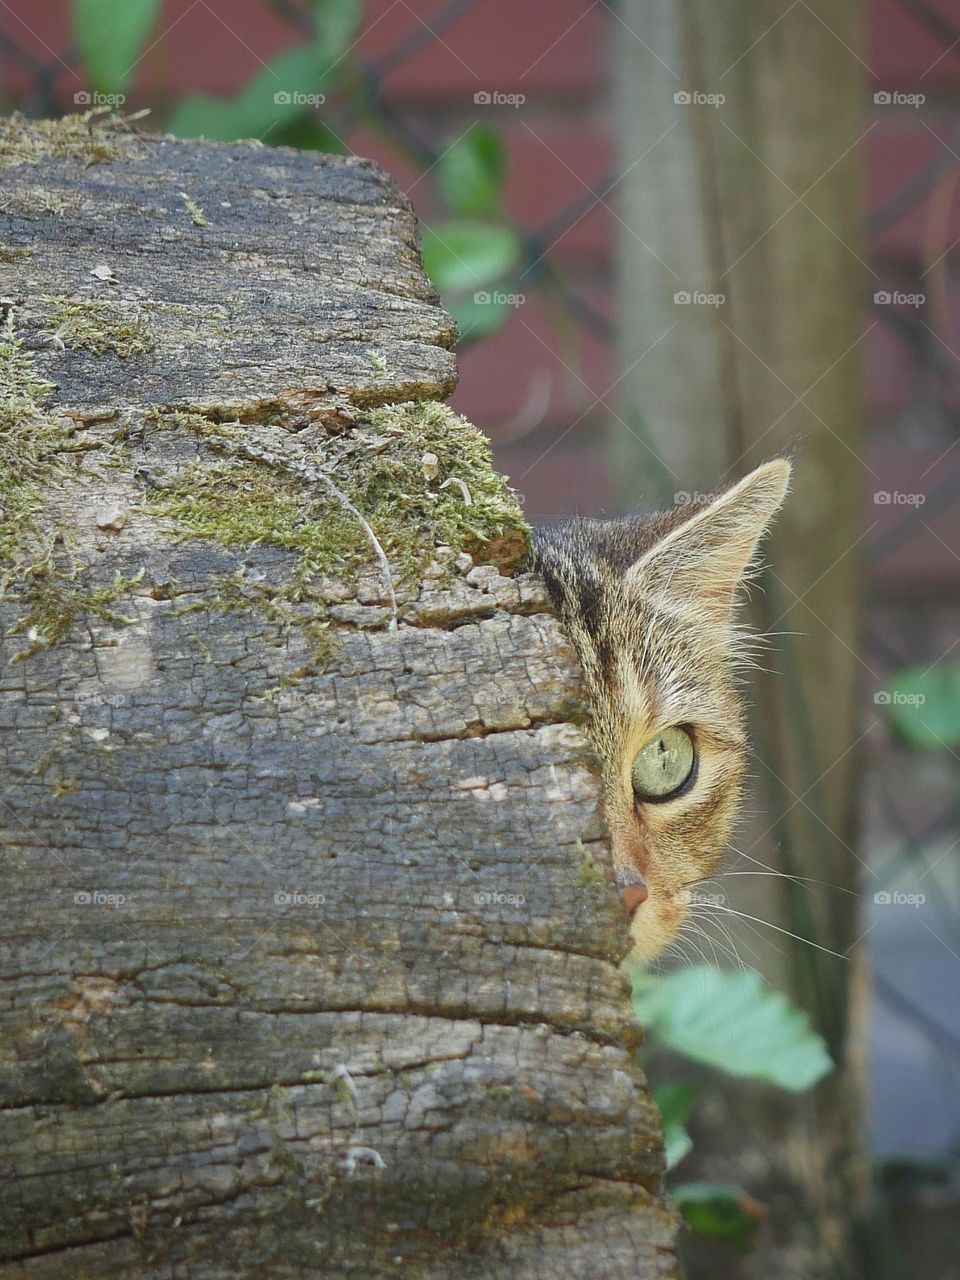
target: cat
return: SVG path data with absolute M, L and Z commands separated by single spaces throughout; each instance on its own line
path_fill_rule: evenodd
M 534 529 L 530 564 L 542 575 L 558 616 L 579 656 L 590 710 L 589 733 L 601 766 L 604 811 L 610 834 L 615 878 L 631 920 L 631 962 L 649 963 L 674 939 L 688 914 L 692 887 L 711 873 L 724 853 L 738 810 L 747 763 L 746 725 L 735 678 L 746 638 L 736 623 L 737 588 L 749 578 L 760 540 L 787 494 L 791 465 L 777 458 L 757 468 L 731 488 L 660 513 L 609 520 L 576 519 L 554 528 Z

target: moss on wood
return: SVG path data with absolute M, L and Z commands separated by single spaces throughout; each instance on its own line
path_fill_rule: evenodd
M 515 494 L 493 468 L 489 443 L 474 427 L 442 403 L 430 402 L 387 406 L 361 413 L 350 430 L 325 440 L 322 453 L 309 456 L 369 522 L 389 559 L 396 580 L 418 581 L 440 545 L 463 550 L 508 572 L 518 568 L 528 549 L 528 531 Z M 298 553 L 295 584 L 301 592 L 314 577 L 333 573 L 349 578 L 374 559 L 361 526 L 327 490 L 296 477 L 279 475 L 264 463 L 234 458 L 213 463 L 198 461 L 185 467 L 175 484 L 151 500 L 152 511 L 174 519 L 186 535 L 209 538 L 225 546 L 275 545 Z M 215 449 L 217 438 L 235 439 L 240 424 L 215 424 L 197 415 L 180 415 L 175 420 L 205 436 Z
M 55 336 L 71 349 L 85 349 L 99 356 L 111 351 L 122 357 L 144 354 L 154 349 L 155 341 L 143 321 L 138 308 L 130 304 L 122 304 L 110 301 L 69 298 L 46 298 L 54 304 L 49 322 Z
M 74 158 L 81 160 L 88 166 L 112 161 L 136 145 L 135 136 L 120 118 L 109 114 L 109 108 L 96 108 L 85 113 L 53 119 L 27 120 L 20 112 L 0 118 L 0 169 L 37 164 L 50 157 Z
M 12 314 L 8 314 L 0 333 L 0 564 L 0 590 L 13 562 L 28 536 L 40 502 L 38 486 L 56 466 L 62 453 L 73 447 L 63 421 L 43 411 L 53 391 L 53 385 L 37 373 L 32 357 L 15 333 Z

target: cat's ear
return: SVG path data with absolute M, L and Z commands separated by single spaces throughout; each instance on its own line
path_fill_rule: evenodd
M 624 579 L 628 588 L 657 596 L 681 609 L 693 608 L 705 609 L 719 621 L 729 617 L 737 588 L 749 569 L 762 536 L 784 500 L 789 484 L 791 465 L 786 459 L 776 459 L 755 469 L 740 482 L 705 505 L 682 524 L 671 530 L 629 568 Z

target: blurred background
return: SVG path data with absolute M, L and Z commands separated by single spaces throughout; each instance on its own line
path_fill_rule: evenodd
M 960 507 L 960 192 L 960 7 L 948 0 L 551 0 L 0 0 L 0 98 L 4 109 L 46 116 L 85 110 L 150 111 L 139 127 L 361 154 L 391 172 L 424 223 L 424 262 L 461 327 L 459 410 L 487 432 L 532 521 L 685 503 L 785 448 L 797 458 L 797 484 L 750 609 L 771 641 L 754 681 L 755 783 L 736 856 L 699 905 L 686 956 L 754 968 L 809 1012 L 838 1065 L 831 1077 L 801 1099 L 702 1071 L 683 1179 L 740 1186 L 759 1229 L 751 1251 L 737 1255 L 718 1230 L 685 1238 L 691 1277 L 845 1276 L 937 1280 L 960 1276 Z M 648 1064 L 654 1080 L 670 1081 L 681 1068 L 662 1054 Z

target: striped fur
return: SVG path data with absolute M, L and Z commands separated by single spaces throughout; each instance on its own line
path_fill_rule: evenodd
M 791 465 L 780 458 L 757 469 L 732 489 L 656 515 L 604 521 L 578 519 L 556 528 L 535 530 L 532 565 L 542 574 L 560 618 L 579 656 L 591 711 L 591 736 L 602 768 L 604 803 L 618 882 L 624 887 L 643 877 L 650 895 L 635 913 L 631 926 L 634 960 L 652 959 L 675 937 L 689 910 L 691 886 L 711 873 L 725 850 L 738 810 L 747 759 L 743 709 L 737 691 L 737 668 L 745 658 L 744 639 L 734 620 L 735 590 L 749 575 L 759 541 L 787 492 Z M 698 757 L 694 784 L 674 799 L 650 805 L 635 800 L 630 776 L 635 755 L 657 732 L 678 724 L 691 731 Z

